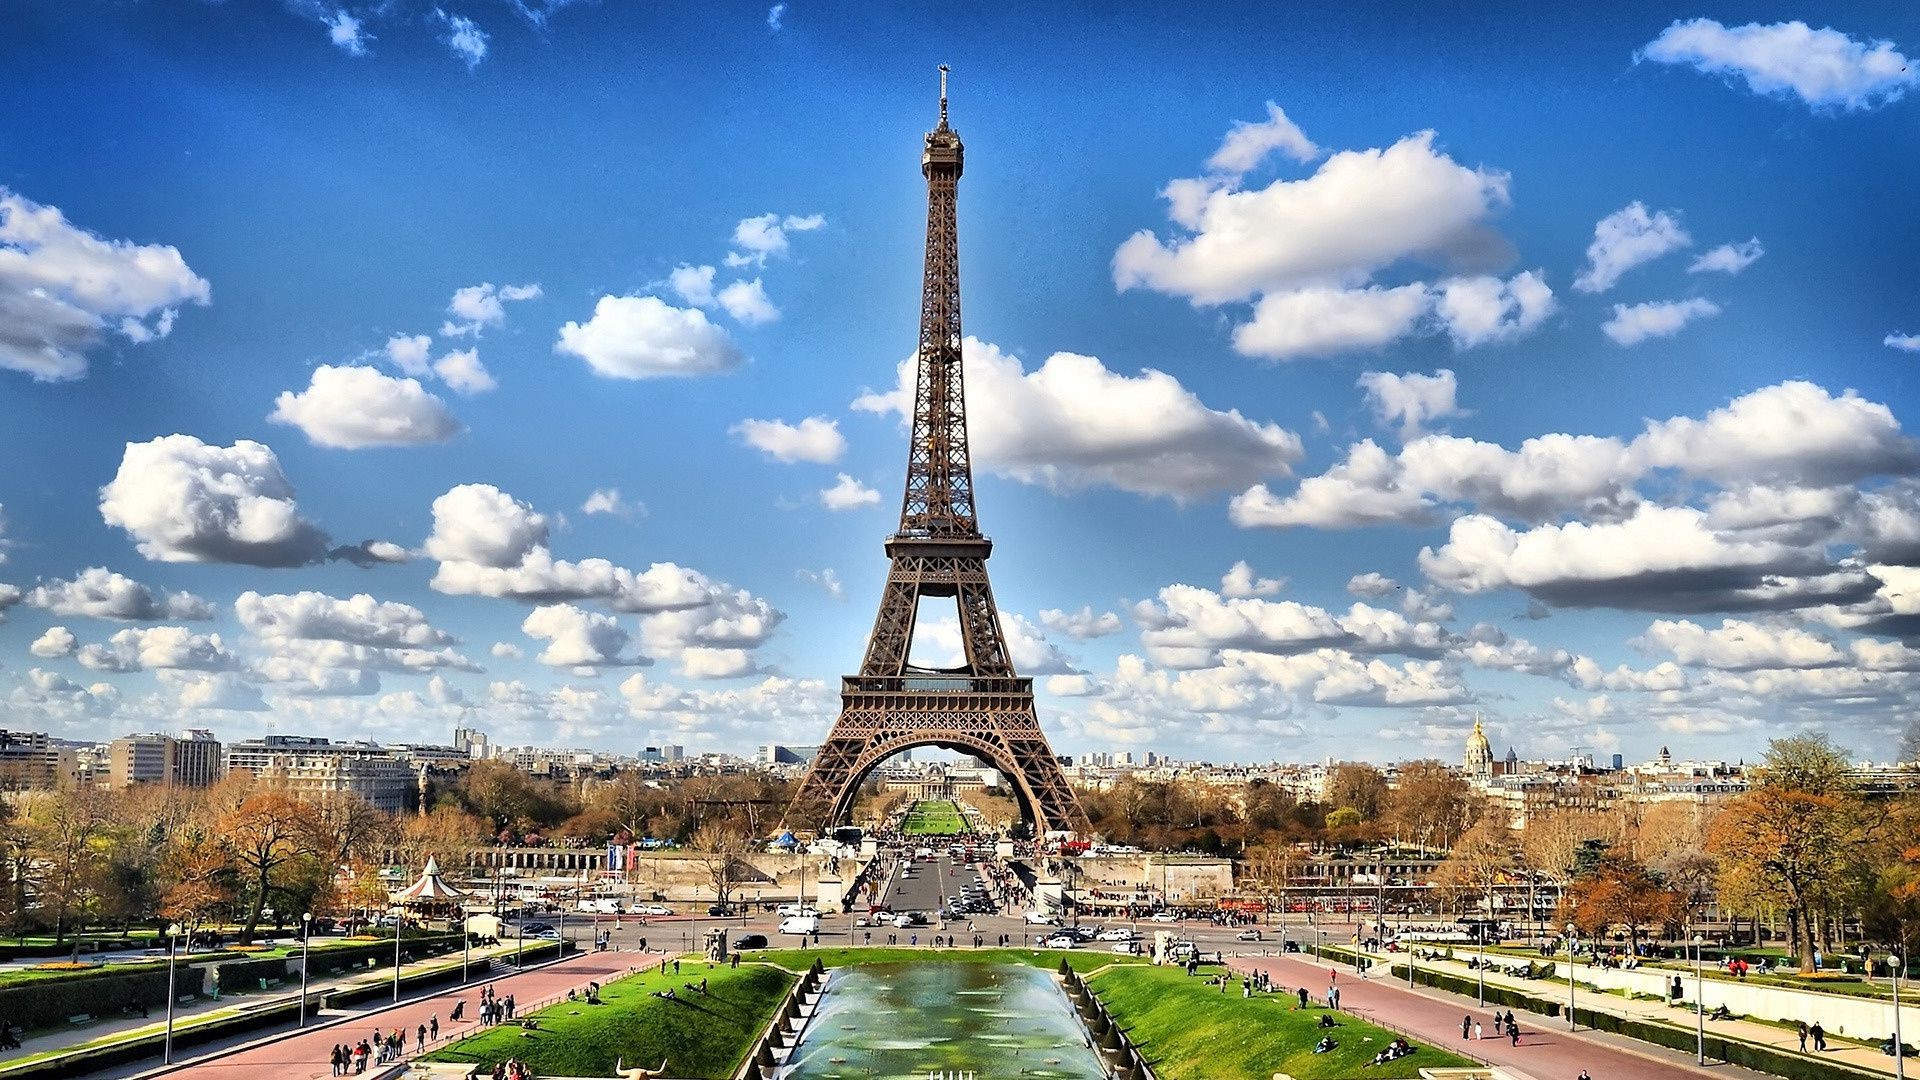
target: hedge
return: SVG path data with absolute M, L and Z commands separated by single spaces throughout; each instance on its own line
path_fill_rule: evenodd
M 1709 1031 L 1705 1045 L 1708 1057 L 1792 1080 L 1860 1080 L 1867 1077 L 1885 1078 L 1879 1074 L 1754 1043 L 1717 1036 Z M 1684 1052 L 1695 1052 L 1698 1045 L 1698 1032 L 1589 1009 L 1578 1009 L 1575 1018 L 1592 1029 L 1622 1035 Z M 1530 995 L 1522 991 L 1488 985 L 1487 1001 L 1552 1017 L 1561 1017 L 1564 1003 Z M 1416 969 L 1415 980 L 1452 993 L 1470 996 L 1477 992 L 1477 981 L 1428 969 Z M 1389 969 L 1389 975 L 1405 979 L 1406 969 L 1404 965 Z
M 76 1050 L 17 1066 L 0 1065 L 0 1076 L 10 1080 L 45 1077 L 58 1079 L 86 1074 L 158 1056 L 163 1052 L 164 1033 L 156 1033 L 95 1048 Z M 294 1000 L 274 1003 L 255 1010 L 189 1027 L 176 1027 L 173 1040 L 176 1050 L 224 1039 L 249 1031 L 281 1025 L 298 1016 L 297 994 Z
M 276 957 L 272 958 L 234 960 L 214 965 L 216 989 L 223 995 L 259 989 L 259 981 L 264 979 L 271 983 L 282 982 L 288 975 L 288 959 Z

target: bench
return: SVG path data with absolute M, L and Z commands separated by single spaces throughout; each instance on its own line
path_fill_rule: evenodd
M 67 1022 L 71 1024 L 78 1025 L 88 1023 L 94 1018 L 89 1014 L 81 1013 L 67 1017 Z

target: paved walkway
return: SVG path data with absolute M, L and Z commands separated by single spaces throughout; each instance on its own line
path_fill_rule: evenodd
M 302 1080 L 330 1076 L 329 1055 L 333 1045 L 369 1039 L 376 1027 L 383 1033 L 397 1026 L 407 1032 L 407 1050 L 412 1054 L 416 1027 L 438 1016 L 442 1043 L 476 1032 L 480 984 L 468 984 L 372 1012 L 354 1014 L 338 1021 L 259 1039 L 256 1043 L 205 1061 L 188 1063 L 165 1075 L 196 1080 Z M 563 961 L 489 981 L 498 996 L 514 995 L 518 1012 L 526 1012 L 564 996 L 568 988 L 583 988 L 588 981 L 606 982 L 659 961 L 659 954 L 611 951 L 602 953 L 585 952 Z M 466 1018 L 458 1024 L 448 1022 L 455 1002 L 466 1000 Z
M 1677 1009 L 1661 1001 L 1634 1000 L 1611 994 L 1601 995 L 1581 987 L 1575 1001 L 1581 1013 L 1592 1010 L 1690 1029 L 1696 1022 L 1692 1008 Z M 1708 1038 L 1721 1037 L 1758 1044 L 1794 1054 L 1800 1053 L 1797 1031 L 1742 1019 L 1708 1021 Z M 1891 1056 L 1830 1034 L 1827 1051 L 1819 1057 L 1858 1069 L 1893 1075 L 1895 1062 Z M 1527 980 L 1490 970 L 1486 976 L 1487 984 L 1515 989 L 1552 1000 L 1566 999 L 1565 959 L 1557 960 L 1558 980 Z M 1478 976 L 1462 962 L 1438 960 L 1419 960 L 1418 968 L 1438 970 L 1471 981 Z M 1405 965 L 1405 953 L 1374 953 L 1377 971 L 1385 972 L 1389 964 Z M 1576 981 L 1582 981 L 1583 964 L 1576 972 Z M 1684 987 L 1691 993 L 1693 983 L 1688 979 Z
M 1336 968 L 1342 1011 L 1403 1031 L 1434 1046 L 1475 1056 L 1537 1080 L 1571 1080 L 1584 1069 L 1596 1080 L 1679 1080 L 1700 1077 L 1703 1072 L 1688 1055 L 1680 1055 L 1643 1044 L 1622 1045 L 1620 1040 L 1597 1033 L 1571 1033 L 1533 1014 L 1520 1014 L 1521 1037 L 1517 1045 L 1492 1037 L 1491 1010 L 1477 1012 L 1473 1000 L 1424 988 L 1410 991 L 1403 982 L 1358 978 L 1349 965 Z M 1329 966 L 1309 955 L 1289 954 L 1283 957 L 1230 956 L 1227 964 L 1236 971 L 1268 970 L 1281 986 L 1307 986 L 1321 1002 L 1329 982 Z M 1461 1018 L 1470 1013 L 1483 1022 L 1489 1037 L 1478 1041 L 1460 1039 Z M 1730 1080 L 1764 1080 L 1763 1074 L 1728 1065 L 1710 1065 L 1712 1075 Z

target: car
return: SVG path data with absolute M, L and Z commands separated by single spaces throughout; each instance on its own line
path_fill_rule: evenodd
M 1248 929 L 1240 931 L 1236 936 L 1236 939 L 1242 941 L 1258 941 L 1262 940 L 1261 933 L 1258 929 Z
M 1161 923 L 1173 923 L 1179 921 L 1177 916 L 1173 912 L 1161 911 L 1153 914 L 1149 917 L 1150 921 Z
M 763 949 L 769 946 L 768 938 L 762 934 L 747 934 L 741 936 L 735 943 L 735 950 L 758 949 Z
M 1078 948 L 1080 944 L 1079 939 L 1068 933 L 1057 933 L 1042 940 L 1040 944 L 1043 948 L 1066 949 Z
M 1044 925 L 1050 925 L 1057 924 L 1059 918 L 1048 913 L 1040 911 L 1027 911 L 1024 917 L 1027 924 Z
M 658 904 L 636 906 L 631 913 L 649 916 L 668 916 L 674 914 L 673 909 L 667 906 Z
M 555 929 L 552 924 L 542 922 L 530 921 L 520 924 L 519 930 L 527 936 L 538 936 Z
M 782 919 L 778 928 L 779 933 L 805 935 L 818 933 L 820 926 L 820 919 L 816 914 L 805 916 L 793 916 Z
M 782 917 L 816 915 L 821 914 L 818 910 L 810 905 L 799 903 L 780 904 L 776 910 L 776 914 Z
M 1115 943 L 1112 947 L 1113 953 L 1124 955 L 1141 955 L 1142 947 L 1138 941 L 1129 940 Z
M 561 937 L 560 933 L 555 929 L 550 928 L 531 935 L 541 940 L 555 941 L 559 941 Z
M 728 916 L 733 914 L 733 908 L 729 905 L 717 903 L 710 905 L 707 909 L 708 916 Z
M 855 919 L 853 924 L 857 928 L 867 928 L 873 926 L 873 921 L 867 917 L 863 916 Z
M 1100 931 L 1097 936 L 1097 940 L 1116 942 L 1133 941 L 1137 936 L 1133 930 L 1123 927 L 1116 927 Z

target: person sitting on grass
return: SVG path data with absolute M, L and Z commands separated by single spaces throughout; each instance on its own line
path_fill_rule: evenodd
M 1315 1054 L 1322 1054 L 1327 1053 L 1336 1048 L 1338 1044 L 1329 1036 L 1323 1036 L 1315 1045 L 1312 1052 Z
M 1332 1014 L 1323 1013 L 1319 1018 L 1317 1026 L 1324 1029 L 1337 1026 Z

